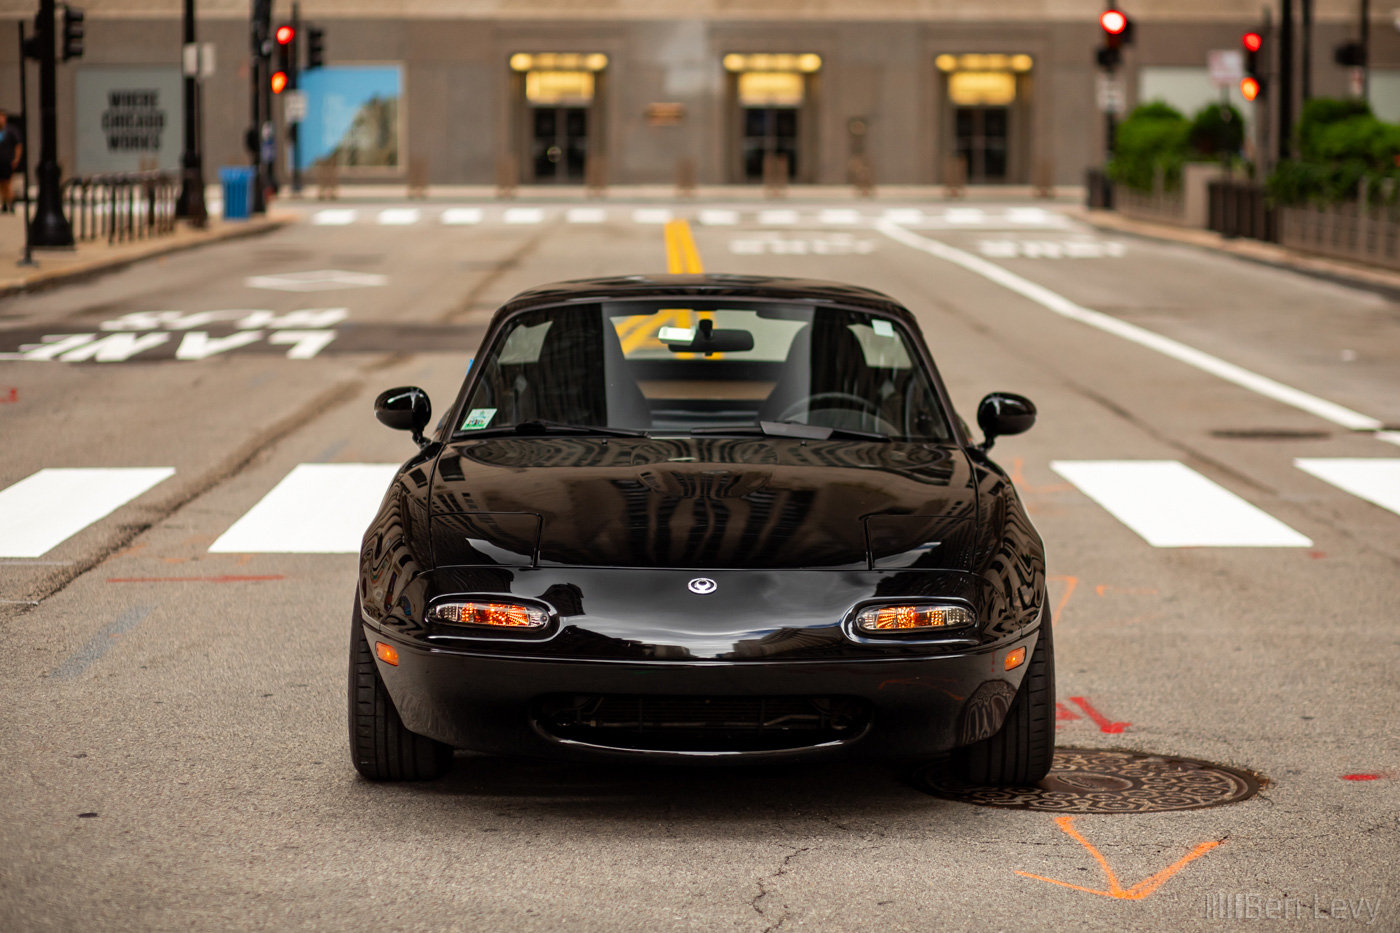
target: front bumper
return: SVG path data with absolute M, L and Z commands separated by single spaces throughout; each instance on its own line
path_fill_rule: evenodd
M 1023 631 L 1019 637 L 988 646 L 915 658 L 754 661 L 659 661 L 543 659 L 435 647 L 366 625 L 366 638 L 391 644 L 400 652 L 397 667 L 379 663 L 380 673 L 406 727 L 454 747 L 494 754 L 573 759 L 618 759 L 743 760 L 773 758 L 833 758 L 853 755 L 890 759 L 924 759 L 973 742 L 997 731 L 1028 664 L 1005 672 L 1005 656 L 1022 645 L 1030 657 L 1038 630 Z M 855 697 L 869 715 L 847 738 L 794 747 L 745 751 L 627 748 L 558 737 L 540 720 L 538 709 L 542 698 L 563 694 L 674 697 Z

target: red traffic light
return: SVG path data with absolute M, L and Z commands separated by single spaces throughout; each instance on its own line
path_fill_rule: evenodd
M 1259 95 L 1261 89 L 1259 81 L 1253 77 L 1244 77 L 1240 83 L 1240 91 L 1245 100 L 1250 101 L 1254 101 Z
M 295 29 L 289 25 L 283 25 L 278 27 L 275 33 L 276 42 L 280 45 L 289 45 L 294 41 L 295 35 Z
M 1128 19 L 1125 14 L 1116 9 L 1109 9 L 1102 13 L 1099 19 L 1100 24 L 1104 31 L 1113 36 L 1120 36 L 1128 26 Z
M 1242 37 L 1242 42 L 1245 49 L 1250 52 L 1258 52 L 1262 46 L 1262 36 L 1254 32 L 1247 32 Z
M 288 81 L 287 73 L 280 71 L 272 73 L 270 81 L 272 92 L 279 95 L 287 87 Z

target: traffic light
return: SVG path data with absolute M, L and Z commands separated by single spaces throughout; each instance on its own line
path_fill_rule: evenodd
M 1121 46 L 1131 43 L 1133 35 L 1133 24 L 1126 14 L 1115 8 L 1110 8 L 1102 13 L 1099 18 L 1099 24 L 1103 33 L 1103 46 L 1096 51 L 1096 61 L 1099 66 L 1110 69 L 1121 63 Z
M 278 69 L 282 72 L 289 73 L 295 68 L 295 40 L 296 30 L 292 25 L 284 25 L 277 27 L 274 35 L 277 47 L 278 61 Z
M 80 9 L 66 5 L 63 12 L 62 51 L 62 57 L 65 62 L 83 56 L 84 25 L 85 13 Z
M 275 72 L 271 75 L 270 82 L 271 89 L 273 94 L 281 94 L 288 84 L 288 76 L 286 72 L 280 70 Z
M 306 26 L 307 38 L 307 69 L 321 68 L 324 64 L 324 28 L 316 26 Z
M 1245 100 L 1252 101 L 1261 96 L 1265 90 L 1265 79 L 1259 63 L 1259 56 L 1263 43 L 1262 33 L 1252 31 L 1244 34 L 1241 39 L 1244 52 L 1244 74 L 1240 83 L 1240 91 Z

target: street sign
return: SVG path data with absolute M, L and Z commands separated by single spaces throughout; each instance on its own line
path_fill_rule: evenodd
M 1243 53 L 1239 50 L 1209 50 L 1208 55 L 1208 71 L 1211 82 L 1218 90 L 1234 86 L 1245 76 Z
M 185 76 L 192 77 L 208 78 L 215 73 L 215 45 L 211 42 L 203 43 L 187 43 L 182 48 L 182 71 Z
M 1121 114 L 1125 108 L 1125 91 L 1123 81 L 1115 75 L 1100 72 L 1097 76 L 1096 96 L 1097 106 L 1101 112 L 1116 114 Z
M 304 120 L 307 114 L 307 96 L 305 91 L 299 90 L 290 90 L 283 93 L 282 98 L 284 102 L 284 118 L 289 123 L 298 123 Z

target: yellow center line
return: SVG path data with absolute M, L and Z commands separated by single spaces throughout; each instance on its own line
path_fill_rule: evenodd
M 669 274 L 702 274 L 704 269 L 688 221 L 681 219 L 669 221 L 665 226 L 664 232 Z
M 665 326 L 677 326 L 687 330 L 695 325 L 692 313 L 689 309 L 664 309 L 655 315 L 641 319 L 635 324 L 627 322 L 618 329 L 624 353 L 629 354 L 644 348 L 659 348 L 663 346 L 657 336 L 658 329 Z M 667 222 L 663 230 L 668 274 L 702 274 L 704 270 L 688 221 L 678 219 Z M 690 358 L 692 354 L 682 354 L 680 358 Z

